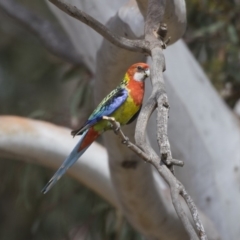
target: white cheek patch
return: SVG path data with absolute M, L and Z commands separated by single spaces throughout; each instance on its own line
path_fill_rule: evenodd
M 147 69 L 145 72 L 145 73 L 147 76 L 148 78 L 150 75 L 150 69 Z
M 143 81 L 145 79 L 145 75 L 144 72 L 137 72 L 133 75 L 135 76 L 133 77 L 135 81 Z

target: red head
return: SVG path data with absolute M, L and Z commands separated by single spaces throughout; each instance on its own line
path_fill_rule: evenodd
M 143 82 L 148 76 L 149 78 L 150 73 L 150 69 L 148 64 L 144 63 L 137 63 L 135 64 L 134 64 L 128 69 L 127 74 L 129 78 L 129 80 L 134 80 L 139 82 Z
M 136 106 L 140 106 L 142 103 L 144 95 L 144 81 L 149 75 L 150 74 L 149 65 L 145 63 L 135 63 L 137 64 L 133 64 L 128 70 L 123 81 L 124 81 L 129 92 L 129 95 L 133 100 Z

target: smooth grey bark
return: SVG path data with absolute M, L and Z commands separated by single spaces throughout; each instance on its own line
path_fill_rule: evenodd
M 79 140 L 79 138 L 71 138 L 69 129 L 61 127 L 42 121 L 35 120 L 14 116 L 0 116 L 0 157 L 10 159 L 20 160 L 54 169 L 57 170 L 63 161 Z M 116 199 L 110 179 L 110 175 L 108 167 L 106 150 L 99 143 L 93 143 L 83 157 L 76 162 L 73 168 L 68 169 L 68 174 L 101 196 L 114 206 L 118 207 Z

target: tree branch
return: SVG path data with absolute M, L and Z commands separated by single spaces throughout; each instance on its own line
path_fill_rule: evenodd
M 151 164 L 156 168 L 159 173 L 169 185 L 171 191 L 172 201 L 177 213 L 189 235 L 192 240 L 198 239 L 197 235 L 181 205 L 181 202 L 179 198 L 179 194 L 184 195 L 184 198 L 192 214 L 196 227 L 198 231 L 198 235 L 201 240 L 207 240 L 206 234 L 203 226 L 199 217 L 198 211 L 191 198 L 186 191 L 182 185 L 169 171 L 165 165 L 160 166 L 160 159 L 153 150 L 149 152 L 145 153 L 138 147 L 131 142 L 129 140 L 122 131 L 118 122 L 116 122 L 114 118 L 104 116 L 103 119 L 107 120 L 111 122 L 113 126 L 112 128 L 117 136 L 118 135 L 124 145 L 125 145 L 134 152 L 145 161 Z
M 140 40 L 131 40 L 117 35 L 109 31 L 109 29 L 105 27 L 105 26 L 95 19 L 90 16 L 86 13 L 76 7 L 66 3 L 60 0 L 49 0 L 50 2 L 66 13 L 74 18 L 75 18 L 84 23 L 93 29 L 105 38 L 112 43 L 117 46 L 131 51 L 145 53 L 149 53 L 149 51 L 148 42 L 147 42 Z
M 42 166 L 56 170 L 74 146 L 78 140 L 77 138 L 69 138 L 69 129 L 61 127 L 42 121 L 13 116 L 0 116 L 0 157 L 12 160 L 14 159 Z M 109 171 L 106 151 L 103 147 L 96 143 L 93 143 L 88 151 L 84 154 L 82 158 L 77 161 L 73 168 L 68 169 L 68 174 L 77 180 L 77 181 L 91 189 L 101 196 L 116 208 L 120 208 L 112 185 Z M 148 158 L 144 152 L 135 145 L 131 143 L 121 130 L 118 123 L 114 121 L 114 127 L 119 129 L 114 133 L 119 134 L 123 144 L 125 144 L 131 148 L 134 147 L 138 154 L 143 154 L 148 161 Z M 210 224 L 207 220 L 206 224 Z
M 83 67 L 91 73 L 84 61 L 82 61 L 82 57 L 77 53 L 69 39 L 63 35 L 56 29 L 54 25 L 49 22 L 36 14 L 32 12 L 25 7 L 18 3 L 12 0 L 0 0 L 0 9 L 4 12 L 10 17 L 30 31 L 38 38 L 46 49 L 50 52 L 63 60 L 72 63 L 70 64 L 85 66 Z
M 42 121 L 29 119 L 15 116 L 0 116 L 0 158 L 6 158 L 12 160 L 19 160 L 46 167 L 47 168 L 57 170 L 62 162 L 80 139 L 70 137 L 70 129 L 62 127 Z M 115 207 L 119 207 L 117 201 L 111 181 L 108 165 L 108 158 L 106 150 L 99 143 L 93 143 L 83 156 L 75 163 L 74 168 L 68 169 L 68 174 L 79 182 L 91 189 L 102 197 Z
M 199 216 L 197 209 L 192 199 L 189 194 L 188 194 L 182 184 L 180 188 L 180 193 L 182 197 L 183 197 L 189 208 L 193 218 L 198 232 L 198 236 L 200 236 L 200 239 L 203 240 L 207 240 L 207 237 L 204 228 L 200 219 Z
M 168 113 L 169 105 L 162 73 L 165 68 L 165 62 L 162 50 L 162 44 L 158 43 L 156 34 L 158 31 L 160 23 L 163 18 L 166 1 L 153 0 L 149 0 L 145 28 L 145 39 L 149 41 L 153 63 L 152 66 L 151 77 L 153 88 L 152 94 L 148 101 L 149 108 L 145 107 L 140 114 L 137 123 L 135 135 L 136 144 L 142 148 L 147 155 L 151 156 L 150 160 L 151 162 L 170 187 L 173 204 L 176 210 L 178 215 L 182 222 L 191 239 L 198 239 L 197 235 L 182 208 L 179 199 L 180 190 L 179 186 L 184 189 L 182 185 L 174 176 L 170 174 L 166 166 L 162 165 L 162 161 L 171 164 L 172 156 L 167 133 L 168 119 Z M 158 141 L 161 152 L 161 160 L 156 154 L 152 148 L 146 143 L 145 136 L 147 121 L 157 104 L 157 113 Z M 196 208 L 189 207 L 194 210 L 193 219 L 197 229 L 199 229 L 199 217 Z M 200 239 L 207 239 L 202 223 L 201 226 L 201 231 L 198 232 Z M 186 190 L 182 190 L 186 194 Z M 183 199 L 188 199 L 189 196 Z M 190 201 L 186 202 L 190 204 Z

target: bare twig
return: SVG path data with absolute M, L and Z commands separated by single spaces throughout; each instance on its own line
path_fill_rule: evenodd
M 107 120 L 112 123 L 112 127 L 116 135 L 118 135 L 124 145 L 125 145 L 139 156 L 144 160 L 144 161 L 152 163 L 151 162 L 148 155 L 145 153 L 137 146 L 131 142 L 130 142 L 128 137 L 126 137 L 122 130 L 121 131 L 120 124 L 112 117 L 103 116 L 103 119 Z M 172 159 L 173 165 L 181 166 L 181 168 L 184 164 L 183 161 L 181 161 L 176 159 Z
M 148 162 L 153 165 L 170 186 L 172 201 L 177 213 L 183 224 L 185 228 L 192 240 L 197 240 L 198 238 L 196 233 L 182 207 L 180 202 L 179 195 L 182 192 L 186 193 L 186 198 L 191 199 L 180 182 L 173 176 L 165 165 L 160 165 L 160 159 L 156 153 L 152 149 L 152 151 L 146 153 L 133 143 L 129 141 L 128 137 L 126 137 L 122 131 L 118 122 L 116 122 L 114 118 L 104 116 L 103 119 L 110 121 L 113 129 L 116 135 L 118 135 L 124 145 L 125 144 L 130 149 L 143 159 L 144 161 Z M 196 222 L 196 226 L 200 223 L 201 227 L 201 232 L 199 231 L 203 236 L 206 236 L 203 226 L 201 223 L 196 207 L 192 208 L 194 216 L 194 221 L 197 219 L 199 222 Z M 202 239 L 207 240 L 206 237 Z M 197 227 L 198 230 L 198 226 Z
M 107 120 L 112 123 L 112 127 L 116 135 L 118 135 L 124 145 L 125 145 L 139 156 L 145 161 L 148 162 L 152 162 L 149 160 L 149 156 L 141 150 L 141 149 L 131 142 L 130 142 L 128 137 L 126 137 L 122 130 L 121 131 L 120 124 L 112 117 L 103 116 L 103 119 Z
M 199 235 L 201 240 L 207 240 L 207 237 L 204 228 L 200 219 L 199 216 L 197 209 L 192 199 L 189 194 L 188 194 L 183 186 L 181 186 L 181 188 L 180 193 L 182 197 L 183 197 L 189 208 L 193 218 Z
M 165 35 L 161 29 L 160 24 L 163 18 L 166 2 L 166 0 L 149 0 L 145 28 L 145 40 L 130 40 L 116 35 L 112 33 L 104 26 L 96 20 L 82 11 L 73 6 L 67 4 L 59 0 L 48 0 L 68 14 L 91 27 L 108 40 L 117 46 L 133 51 L 146 53 L 152 56 L 153 62 L 151 72 L 151 77 L 153 88 L 152 93 L 146 104 L 142 110 L 138 119 L 135 134 L 135 140 L 138 146 L 138 147 L 131 143 L 121 130 L 119 123 L 115 123 L 114 119 L 105 117 L 105 119 L 110 121 L 113 125 L 115 132 L 122 139 L 122 143 L 126 145 L 146 161 L 151 163 L 157 170 L 170 187 L 172 201 L 177 213 L 183 224 L 185 229 L 192 240 L 202 239 L 206 240 L 207 238 L 202 224 L 199 218 L 197 210 L 190 197 L 187 193 L 182 185 L 169 170 L 163 162 L 167 164 L 173 172 L 173 163 L 177 161 L 172 159 L 171 151 L 167 133 L 169 105 L 162 73 L 165 69 L 165 60 L 162 50 L 165 45 L 164 40 Z M 158 141 L 161 152 L 161 158 L 156 154 L 154 150 L 150 147 L 146 141 L 145 135 L 147 123 L 149 118 L 157 106 L 158 117 L 157 119 L 158 133 Z M 198 232 L 198 237 L 180 203 L 180 194 L 183 196 L 192 214 L 195 225 Z
M 145 27 L 145 39 L 148 39 L 150 43 L 151 52 L 153 63 L 152 65 L 151 78 L 153 86 L 153 92 L 147 103 L 152 108 L 144 107 L 139 116 L 136 128 L 135 138 L 137 145 L 141 147 L 147 154 L 154 157 L 152 163 L 161 175 L 169 185 L 170 187 L 173 204 L 180 219 L 182 220 L 183 224 L 191 239 L 198 239 L 197 235 L 182 208 L 179 200 L 180 186 L 182 191 L 183 187 L 175 177 L 169 173 L 168 169 L 160 162 L 164 161 L 171 166 L 171 170 L 173 173 L 173 168 L 171 165 L 172 158 L 170 146 L 167 133 L 169 105 L 162 73 L 165 68 L 165 62 L 162 50 L 162 44 L 157 43 L 157 38 L 156 33 L 159 34 L 159 28 L 160 22 L 163 17 L 164 9 L 166 1 L 150 0 L 149 1 L 147 16 Z M 157 113 L 158 141 L 161 152 L 161 161 L 159 158 L 151 147 L 146 143 L 145 134 L 147 122 L 155 106 L 157 106 Z M 203 230 L 199 236 L 207 238 L 204 229 L 200 228 Z M 198 230 L 198 224 L 195 217 L 194 222 Z M 162 41 L 165 36 L 159 36 Z M 198 216 L 197 209 L 194 213 Z M 156 12 L 158 8 L 163 10 Z
M 75 65 L 79 65 L 83 66 L 90 72 L 86 64 L 82 61 L 82 57 L 77 53 L 69 39 L 60 33 L 55 27 L 55 26 L 43 18 L 32 12 L 25 7 L 18 3 L 12 0 L 0 0 L 0 9 L 13 19 L 19 24 L 20 24 L 33 33 L 39 38 L 41 42 L 48 51 L 66 61 L 71 63 Z
M 75 18 L 84 23 L 93 29 L 109 41 L 119 47 L 132 51 L 144 53 L 149 53 L 149 51 L 148 42 L 146 42 L 142 40 L 131 40 L 117 35 L 109 31 L 109 29 L 105 27 L 105 26 L 95 19 L 79 9 L 75 6 L 62 2 L 64 1 L 58 0 L 49 0 L 50 2 L 66 13 L 74 18 Z

